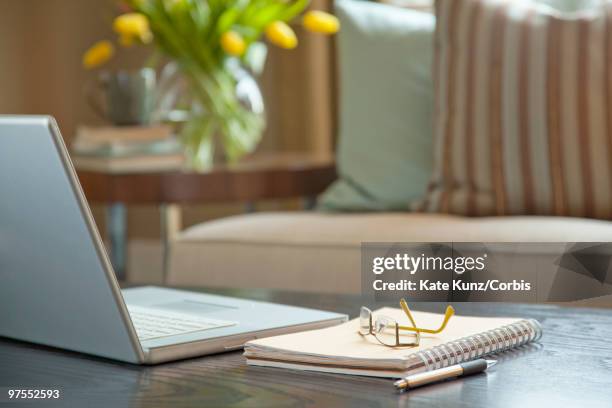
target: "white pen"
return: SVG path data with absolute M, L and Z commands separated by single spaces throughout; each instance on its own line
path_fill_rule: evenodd
M 494 360 L 477 359 L 477 360 L 470 361 L 454 365 L 439 369 L 411 375 L 397 381 L 394 384 L 398 390 L 403 391 L 452 378 L 457 378 L 482 372 L 494 365 L 498 361 Z

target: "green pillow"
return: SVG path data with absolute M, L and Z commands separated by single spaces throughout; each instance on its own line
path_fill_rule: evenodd
M 433 105 L 432 64 L 435 17 L 429 13 L 405 9 L 374 3 L 350 0 L 336 0 L 335 12 L 341 22 L 341 30 L 338 37 L 340 76 L 340 133 L 338 151 L 338 166 L 339 178 L 319 199 L 319 209 L 338 211 L 405 210 L 410 208 L 410 203 L 423 197 L 432 170 Z

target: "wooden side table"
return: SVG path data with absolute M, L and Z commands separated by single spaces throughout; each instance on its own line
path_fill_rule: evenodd
M 133 204 L 159 206 L 161 213 L 161 224 L 164 266 L 164 274 L 167 268 L 170 242 L 181 228 L 180 204 L 202 204 L 222 202 L 244 202 L 249 210 L 253 210 L 255 201 L 267 199 L 285 199 L 302 197 L 306 207 L 312 207 L 317 194 L 321 193 L 336 177 L 335 163 L 331 156 L 294 153 L 255 155 L 235 165 L 219 167 L 201 173 L 183 170 L 169 171 L 152 171 L 133 173 L 117 173 L 82 170 L 77 167 L 77 172 L 87 199 L 91 203 L 107 205 L 107 232 L 110 245 L 110 255 L 118 280 L 126 279 L 126 246 L 127 242 L 126 207 Z

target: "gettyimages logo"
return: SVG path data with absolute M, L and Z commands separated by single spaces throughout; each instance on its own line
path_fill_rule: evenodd
M 386 300 L 401 296 L 409 297 L 415 301 L 473 301 L 530 300 L 537 296 L 535 285 L 538 275 L 528 266 L 532 263 L 519 260 L 514 256 L 514 249 L 509 250 L 507 244 L 459 243 L 395 243 L 362 243 L 362 293 L 374 296 L 376 300 Z
M 374 257 L 372 263 L 372 271 L 376 276 L 388 271 L 400 271 L 408 273 L 412 275 L 420 271 L 451 271 L 459 275 L 473 271 L 485 271 L 487 254 L 475 257 L 469 256 L 427 256 L 424 254 L 417 256 L 412 256 L 405 253 L 400 255 L 399 253 L 392 256 L 384 256 Z

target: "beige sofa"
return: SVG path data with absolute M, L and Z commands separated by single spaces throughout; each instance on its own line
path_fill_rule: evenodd
M 304 291 L 346 293 L 357 293 L 361 291 L 360 249 L 362 242 L 612 242 L 612 222 L 608 221 L 555 217 L 507 217 L 469 218 L 445 215 L 406 213 L 354 213 L 332 214 L 316 212 L 279 212 L 241 215 L 204 223 L 185 230 L 173 244 L 168 282 L 174 285 L 252 288 L 275 288 Z M 533 264 L 537 251 L 530 250 L 523 260 L 525 267 Z

